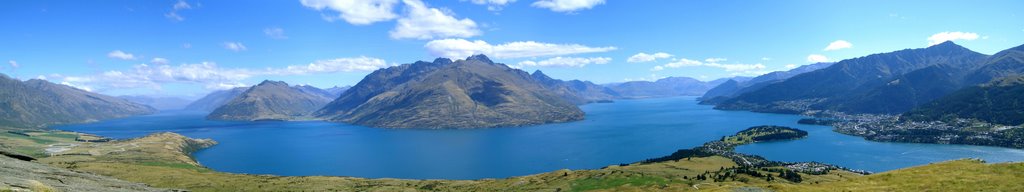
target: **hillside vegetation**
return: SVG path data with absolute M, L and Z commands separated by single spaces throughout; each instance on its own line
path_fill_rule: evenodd
M 977 86 L 966 88 L 927 104 L 921 106 L 903 115 L 911 120 L 920 121 L 929 121 L 948 120 L 959 118 L 979 119 L 987 122 L 1005 125 L 1020 125 L 1024 124 L 1024 76 L 1012 76 L 1006 78 L 1000 79 L 983 86 Z

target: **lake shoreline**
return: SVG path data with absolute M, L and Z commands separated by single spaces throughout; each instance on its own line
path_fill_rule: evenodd
M 212 169 L 230 173 L 270 174 L 283 176 L 338 175 L 368 178 L 459 179 L 503 178 L 548 172 L 561 169 L 586 170 L 662 156 L 678 150 L 702 146 L 704 142 L 730 135 L 743 128 L 760 125 L 778 125 L 825 131 L 823 127 L 795 124 L 802 116 L 714 110 L 705 105 L 695 105 L 692 97 L 625 100 L 609 103 L 583 105 L 589 116 L 585 121 L 534 126 L 485 129 L 392 129 L 365 127 L 329 122 L 313 121 L 291 122 L 237 122 L 203 121 L 201 117 L 180 119 L 180 115 L 164 114 L 138 119 L 129 119 L 65 128 L 124 139 L 142 137 L 144 133 L 155 131 L 172 131 L 196 138 L 212 138 L 222 141 L 221 145 L 194 153 L 195 158 Z M 816 157 L 780 158 L 769 150 L 743 152 L 791 162 L 817 161 L 841 166 L 878 172 L 961 158 L 978 157 L 975 153 L 954 147 L 924 146 L 892 147 L 883 143 L 868 142 L 866 148 L 882 147 L 905 151 L 923 147 L 960 154 L 928 158 L 897 160 L 896 165 L 886 161 L 887 166 L 870 165 L 872 156 L 889 156 L 893 150 L 875 154 L 841 149 L 819 155 L 830 157 L 851 151 L 862 157 L 849 160 Z M 811 142 L 822 136 L 842 135 L 828 127 L 827 133 L 817 131 L 809 137 Z M 141 129 L 136 127 L 149 127 L 151 123 L 137 122 L 175 122 L 179 125 Z M 339 165 L 325 168 L 311 168 L 299 162 Z M 260 143 L 267 139 L 279 142 L 260 144 L 258 149 L 247 143 Z M 1011 158 L 984 159 L 996 162 L 1021 160 Z M 347 156 L 335 156 L 316 151 L 334 151 Z M 267 150 L 280 152 L 275 155 L 260 155 Z M 551 148 L 546 152 L 536 152 L 535 148 Z M 835 142 L 848 142 L 849 138 L 841 138 Z M 397 159 L 422 159 L 418 161 L 403 161 Z M 389 153 L 366 153 L 366 151 L 380 151 Z M 851 138 L 864 142 L 862 137 Z M 474 153 L 482 149 L 488 153 Z M 674 121 L 659 122 L 667 118 Z M 595 141 L 602 145 L 594 146 Z

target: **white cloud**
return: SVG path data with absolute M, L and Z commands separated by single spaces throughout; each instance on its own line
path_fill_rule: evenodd
M 92 88 L 85 86 L 80 85 L 76 85 L 66 81 L 62 82 L 60 84 L 76 88 L 87 91 L 91 92 L 93 91 Z
M 732 72 L 739 71 L 748 71 L 765 69 L 767 67 L 764 65 L 759 63 L 757 64 L 727 64 L 711 63 L 707 63 L 703 65 L 705 66 L 719 68 L 723 69 L 726 71 Z
M 470 0 L 471 3 L 482 5 L 505 5 L 517 1 L 515 0 Z M 462 0 L 464 1 L 466 0 Z
M 137 59 L 133 54 L 127 53 L 120 50 L 115 50 L 110 52 L 106 55 L 110 58 L 112 58 L 124 60 L 133 60 Z
M 704 62 L 712 63 L 716 63 L 726 61 L 728 60 L 725 58 L 708 58 L 704 60 L 706 61 Z
M 672 62 L 668 63 L 664 65 L 664 67 L 675 68 L 693 66 L 699 66 L 703 64 L 702 62 L 695 60 L 693 60 L 682 58 Z
M 229 50 L 237 52 L 239 51 L 243 51 L 247 50 L 247 47 L 243 44 L 239 42 L 224 42 L 223 45 L 224 48 Z
M 474 4 L 483 5 L 487 5 L 488 10 L 493 11 L 497 11 L 501 10 L 503 6 L 507 5 L 507 4 L 515 2 L 517 0 L 468 0 Z M 463 1 L 467 1 L 465 0 L 460 0 Z
M 824 47 L 824 51 L 828 51 L 844 49 L 848 48 L 852 48 L 853 45 L 851 43 L 844 40 L 839 40 L 832 42 L 825 48 Z
M 933 45 L 942 43 L 946 41 L 965 40 L 974 40 L 979 38 L 979 35 L 977 33 L 965 32 L 940 32 L 942 33 L 937 33 L 929 37 L 928 36 L 929 45 Z
M 723 58 L 711 58 L 705 59 L 705 62 L 683 58 L 679 58 L 674 60 L 675 61 L 662 65 L 653 67 L 650 71 L 658 71 L 670 68 L 693 67 L 701 66 L 719 68 L 731 72 L 748 72 L 752 71 L 765 69 L 767 67 L 764 65 L 759 63 L 755 64 L 724 64 L 718 63 L 727 60 Z
M 172 20 L 177 21 L 183 21 L 184 17 L 180 16 L 177 11 L 183 10 L 192 9 L 192 6 L 183 0 L 179 0 L 179 1 L 175 3 L 172 7 L 171 11 L 165 14 L 165 17 Z
M 632 56 L 627 59 L 627 62 L 633 63 L 642 62 L 647 62 L 654 61 L 658 59 L 663 59 L 672 57 L 673 55 L 667 53 L 661 52 L 650 54 L 645 53 L 641 52 L 636 54 Z
M 216 87 L 220 84 L 234 84 L 240 81 L 255 75 L 255 71 L 244 69 L 227 69 L 218 67 L 216 63 L 208 62 L 191 64 L 184 64 L 176 66 L 164 65 L 155 66 L 144 64 L 135 65 L 131 70 L 119 71 L 120 70 L 107 71 L 99 74 L 88 76 L 68 76 L 63 78 L 62 84 L 91 90 L 94 87 L 101 91 L 105 90 L 116 89 L 145 88 L 160 89 L 162 84 L 167 83 L 191 83 L 203 85 L 210 90 Z
M 179 15 L 178 15 L 176 11 L 172 12 L 170 12 L 165 14 L 165 18 L 166 17 L 175 21 L 183 21 L 184 19 L 185 18 Z
M 263 31 L 265 35 L 271 38 L 276 39 L 287 39 L 288 37 L 284 34 L 284 30 L 281 28 L 276 27 L 273 27 L 269 28 L 265 28 Z
M 784 66 L 786 70 L 793 69 L 799 67 L 798 65 L 794 64 L 788 64 Z
M 366 25 L 378 22 L 391 20 L 399 17 L 392 11 L 399 0 L 299 0 L 303 6 L 321 11 L 328 9 L 339 13 L 337 16 L 324 16 L 328 21 L 332 21 L 338 18 L 342 19 L 351 24 L 356 25 Z
M 193 7 L 186 2 L 182 0 L 179 0 L 178 2 L 173 5 L 172 9 L 175 10 L 191 9 Z
M 735 76 L 758 76 L 763 75 L 769 73 L 773 72 L 772 71 L 764 70 L 753 70 L 749 71 L 745 71 L 737 72 L 730 73 L 730 75 Z
M 807 61 L 812 62 L 828 62 L 829 60 L 826 56 L 817 54 L 812 54 L 807 56 Z
M 283 69 L 269 71 L 271 73 L 281 75 L 298 75 L 322 73 L 350 72 L 357 71 L 371 71 L 391 66 L 384 59 L 373 58 L 362 56 L 363 57 L 349 58 L 339 58 L 323 60 L 318 60 L 306 65 L 295 65 L 289 66 Z
M 182 48 L 186 48 L 187 49 L 192 47 L 192 44 L 188 43 L 183 43 L 182 46 Z
M 658 71 L 663 70 L 667 68 L 676 68 L 685 67 L 700 66 L 704 64 L 701 61 L 693 60 L 682 58 L 678 59 L 674 61 L 663 65 L 653 67 L 651 70 L 654 71 Z
M 157 57 L 152 59 L 151 59 L 150 63 L 154 64 L 163 65 L 168 64 L 169 62 L 169 60 L 164 58 Z
M 531 6 L 548 9 L 552 11 L 559 12 L 572 12 L 583 9 L 589 9 L 597 5 L 604 4 L 606 0 L 540 0 L 531 4 Z
M 773 59 L 769 57 L 762 57 L 761 60 L 764 61 L 770 61 Z
M 555 57 L 544 60 L 535 62 L 530 60 L 524 61 L 518 63 L 517 68 L 528 67 L 583 67 L 590 64 L 605 64 L 609 63 L 613 59 L 606 57 L 593 57 L 589 58 L 575 57 Z
M 656 81 L 656 80 L 665 78 L 668 76 L 660 76 L 653 73 L 646 77 L 634 78 L 624 78 L 623 80 L 628 82 L 629 81 Z
M 16 62 L 18 61 L 13 60 L 9 60 L 8 63 L 12 68 L 18 68 L 21 66 Z
M 436 56 L 459 59 L 478 54 L 484 54 L 496 58 L 523 58 L 532 57 L 559 56 L 584 53 L 591 53 L 612 51 L 618 49 L 615 47 L 592 47 L 576 44 L 563 44 L 543 43 L 532 41 L 521 41 L 511 42 L 503 44 L 493 45 L 481 40 L 471 41 L 463 39 L 442 39 L 440 40 L 432 40 L 424 45 L 428 52 Z
M 170 83 L 199 84 L 208 89 L 218 89 L 245 86 L 241 81 L 254 77 L 271 75 L 278 76 L 299 75 L 320 74 L 359 71 L 370 71 L 385 67 L 391 66 L 381 59 L 364 57 L 340 58 L 315 61 L 309 64 L 301 65 L 293 65 L 281 68 L 250 69 L 244 68 L 223 68 L 212 62 L 206 62 L 176 65 L 157 65 L 139 64 L 134 66 L 129 70 L 114 70 L 88 76 L 65 76 L 55 75 L 50 78 L 62 78 L 63 84 L 89 90 L 99 90 L 143 88 L 149 88 L 159 90 L 163 84 Z
M 408 14 L 397 20 L 396 27 L 390 31 L 390 37 L 396 39 L 420 39 L 424 40 L 429 39 L 455 37 L 459 37 L 463 38 L 481 35 L 481 31 L 477 28 L 477 24 L 472 20 L 467 18 L 457 19 L 451 11 L 427 7 L 427 5 L 419 0 L 403 0 Z

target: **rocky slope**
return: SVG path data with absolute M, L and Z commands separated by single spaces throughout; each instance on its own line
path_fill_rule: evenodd
M 216 109 L 207 116 L 207 119 L 218 120 L 239 120 L 248 121 L 271 120 L 292 120 L 309 119 L 311 113 L 322 107 L 326 104 L 331 101 L 331 96 L 328 92 L 309 86 L 290 86 L 286 83 L 278 81 L 270 81 L 268 80 L 250 88 L 222 106 Z
M 0 191 L 108 191 L 172 191 L 169 190 L 153 188 L 142 184 L 129 182 L 109 177 L 88 173 L 78 172 L 56 167 L 52 167 L 34 162 L 24 161 L 0 155 Z
M 443 58 L 430 62 L 417 62 L 378 70 L 366 76 L 363 80 L 322 109 L 316 112 L 316 116 L 333 121 L 345 122 L 376 127 L 395 128 L 475 128 L 516 126 L 583 120 L 583 112 L 572 103 L 566 100 L 560 95 L 546 88 L 538 81 L 522 70 L 514 69 L 502 64 L 493 62 L 484 55 L 476 55 L 463 60 L 453 61 Z
M 0 126 L 23 127 L 43 127 L 56 124 L 77 123 L 154 113 L 156 110 L 151 107 L 136 103 L 123 99 L 90 92 L 64 85 L 55 84 L 44 80 L 35 79 L 26 81 L 22 81 L 0 74 Z
M 230 89 L 214 91 L 199 99 L 191 103 L 184 108 L 185 110 L 200 111 L 212 111 L 232 100 L 239 95 L 246 91 L 249 87 L 239 87 Z

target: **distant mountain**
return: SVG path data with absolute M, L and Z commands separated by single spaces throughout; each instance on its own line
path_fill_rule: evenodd
M 809 110 L 833 110 L 851 113 L 902 113 L 914 106 L 934 99 L 956 89 L 962 73 L 980 66 L 987 56 L 967 49 L 951 42 L 945 42 L 927 48 L 902 50 L 888 53 L 875 54 L 858 58 L 844 60 L 826 68 L 798 75 L 777 83 L 773 83 L 756 90 L 742 94 L 732 99 L 726 100 L 715 107 L 721 109 L 741 109 L 765 112 L 797 113 Z
M 166 97 L 144 96 L 117 96 L 120 98 L 128 100 L 137 103 L 143 104 L 154 108 L 158 110 L 175 110 L 184 109 L 191 101 L 186 99 L 175 97 Z
M 268 80 L 250 88 L 222 106 L 216 109 L 207 116 L 207 119 L 218 120 L 239 120 L 250 121 L 273 120 L 291 120 L 310 119 L 310 114 L 331 101 L 331 95 L 327 92 L 311 86 L 289 86 L 286 82 Z
M 585 81 L 575 80 L 565 81 L 551 78 L 539 70 L 537 70 L 531 74 L 531 77 L 540 82 L 546 88 L 560 95 L 565 99 L 577 105 L 596 102 L 606 102 L 621 96 L 618 93 L 610 89 L 593 83 L 589 81 Z
M 328 98 L 331 100 L 335 99 L 337 97 L 334 94 L 329 91 L 315 87 L 308 85 L 297 85 L 292 87 L 298 89 L 304 93 L 309 94 L 315 95 Z
M 376 127 L 395 128 L 476 128 L 529 125 L 547 123 L 574 121 L 583 119 L 583 112 L 572 103 L 564 99 L 562 95 L 548 89 L 539 81 L 526 72 L 493 62 L 484 55 L 475 55 L 464 60 L 452 61 L 448 59 L 440 58 L 432 62 L 421 61 L 382 69 L 373 72 L 338 98 L 317 112 L 316 116 L 331 120 Z
M 233 89 L 215 91 L 210 93 L 203 97 L 191 103 L 184 108 L 185 110 L 200 111 L 212 111 L 234 99 L 236 97 L 246 91 L 250 87 L 238 87 Z
M 335 86 L 324 90 L 331 94 L 332 95 L 332 99 L 335 98 L 339 97 L 339 96 L 352 87 L 353 86 Z
M 739 93 L 741 89 L 745 88 L 747 85 L 735 80 L 729 80 L 725 82 L 706 91 L 704 95 L 697 99 L 701 101 L 701 104 L 712 104 L 732 97 Z
M 64 85 L 55 84 L 44 80 L 35 79 L 26 81 L 22 81 L 0 74 L 0 126 L 23 127 L 44 127 L 57 124 L 78 123 L 138 115 L 150 114 L 156 112 L 154 108 L 119 98 L 90 92 Z
M 777 71 L 758 76 L 745 81 L 737 81 L 732 79 L 713 88 L 707 91 L 699 100 L 701 100 L 703 104 L 713 104 L 719 101 L 723 101 L 741 94 L 756 90 L 773 83 L 779 82 L 797 75 L 825 68 L 832 65 L 834 63 L 826 62 L 822 62 L 802 66 L 786 71 Z
M 977 119 L 992 123 L 1007 125 L 1024 125 L 1024 76 L 1012 76 L 999 79 L 985 85 L 968 87 L 957 91 L 941 98 L 913 109 L 902 116 L 908 119 L 918 121 L 932 121 L 943 120 L 949 118 L 962 118 Z
M 700 96 L 712 88 L 720 84 L 728 81 L 730 79 L 724 78 L 709 82 L 705 82 L 695 79 L 687 77 L 668 77 L 657 80 L 653 82 L 649 81 L 632 81 L 614 84 L 609 84 L 608 88 L 618 93 L 623 98 L 648 98 L 661 97 L 684 96 Z

